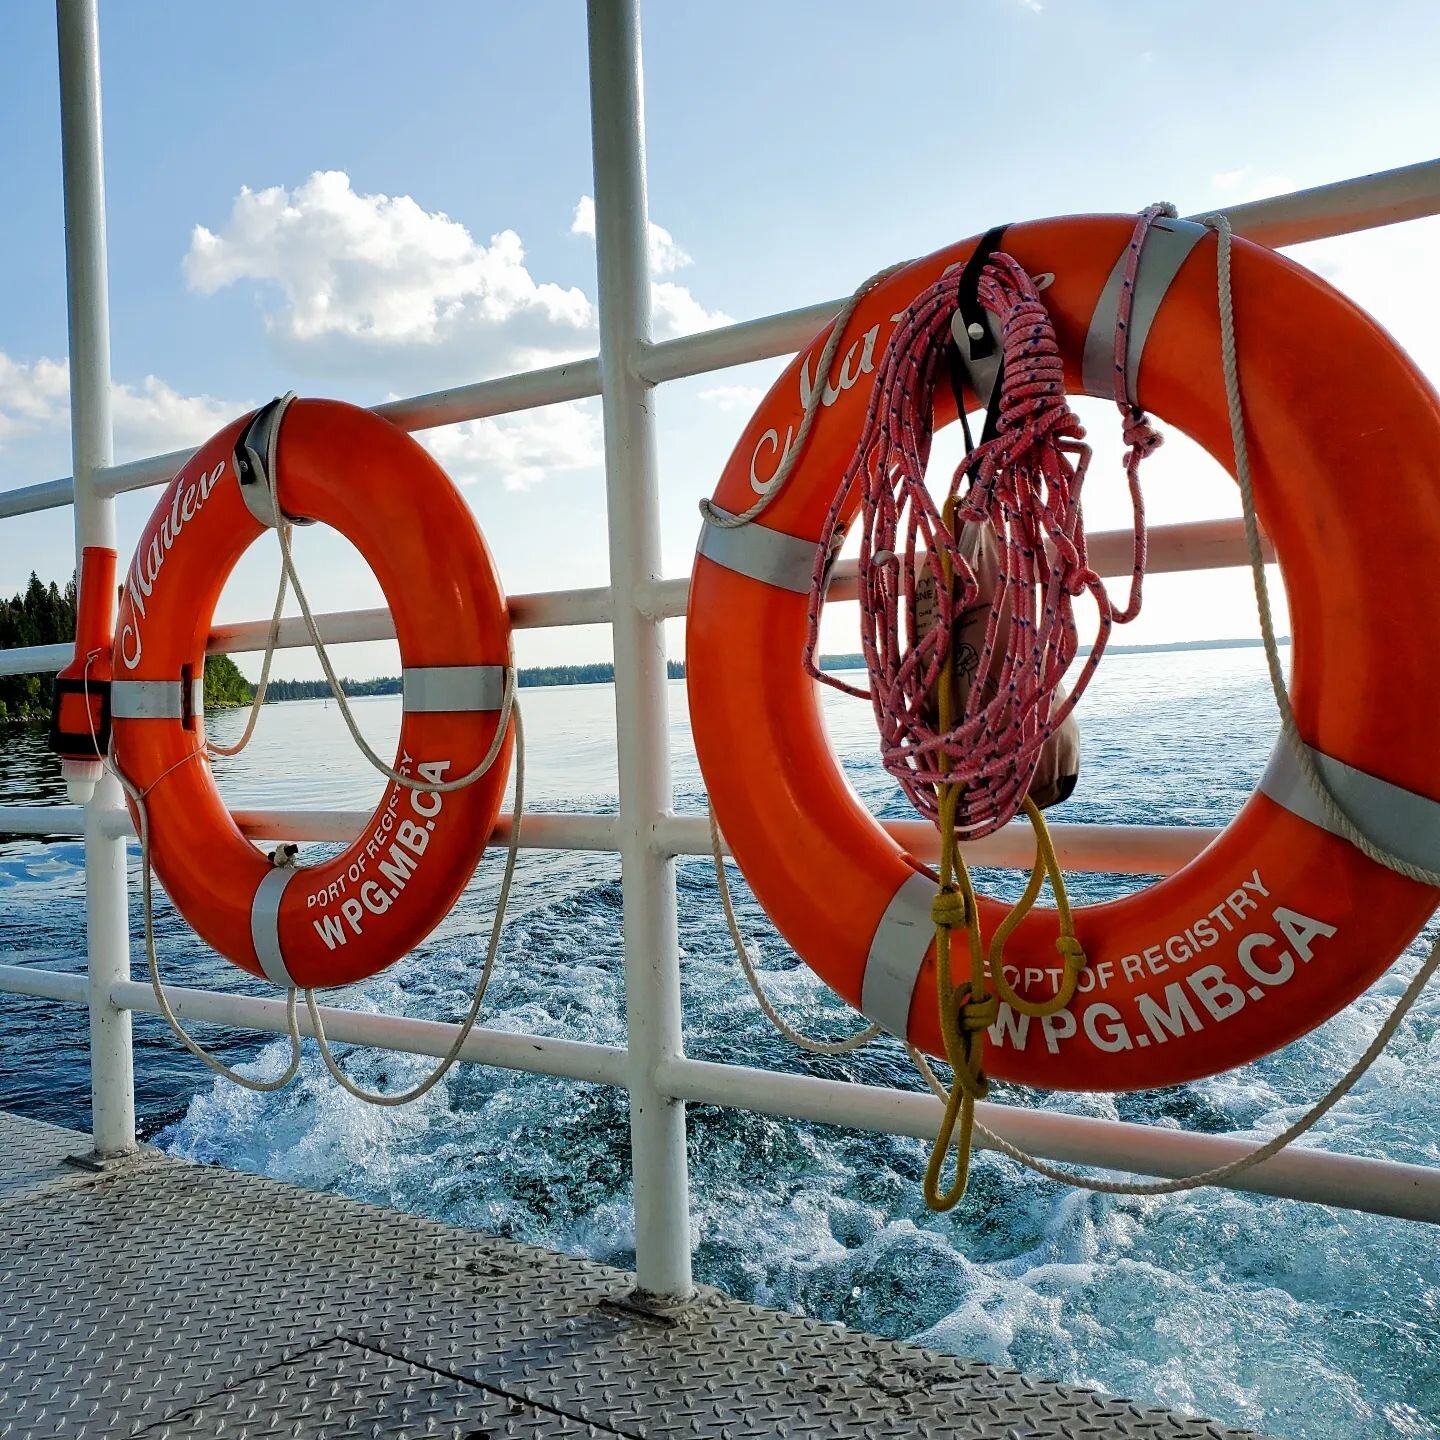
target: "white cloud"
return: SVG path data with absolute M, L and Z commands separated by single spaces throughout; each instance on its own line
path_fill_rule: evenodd
M 1016 0 L 1017 5 L 1022 8 L 1036 14 L 1043 13 L 1044 7 L 1042 0 Z
M 416 434 L 454 480 L 462 484 L 497 480 L 508 489 L 522 490 L 551 474 L 599 465 L 603 452 L 601 418 L 589 405 L 577 402 L 496 418 L 481 419 Z
M 296 188 L 241 189 L 223 225 L 194 227 L 183 267 L 190 288 L 204 295 L 249 282 L 261 293 L 266 330 L 294 365 L 330 376 L 361 374 L 423 388 L 554 363 L 595 351 L 597 343 L 597 307 L 582 289 L 535 278 L 518 233 L 503 228 L 482 244 L 459 222 L 440 211 L 427 210 L 411 196 L 358 193 L 344 171 L 316 172 Z M 662 280 L 655 289 L 656 335 L 662 338 L 726 323 L 729 317 L 703 306 L 686 287 Z M 658 278 L 691 264 L 691 257 L 662 226 L 651 225 L 650 268 Z M 583 196 L 572 217 L 571 232 L 594 237 L 594 203 Z
M 219 232 L 196 225 L 183 269 L 191 288 L 207 295 L 247 279 L 274 288 L 281 304 L 268 310 L 265 325 L 291 351 L 315 351 L 322 341 L 341 342 L 341 348 L 386 354 L 408 348 L 462 347 L 470 367 L 492 373 L 515 364 L 574 355 L 590 348 L 595 324 L 594 306 L 580 289 L 535 281 L 526 264 L 521 238 L 512 229 L 492 234 L 488 244 L 478 243 L 465 227 L 442 212 L 425 210 L 409 195 L 358 194 L 343 171 L 316 172 L 293 192 L 277 185 L 258 191 L 242 188 Z M 325 349 L 330 357 L 340 353 L 334 342 Z
M 184 396 L 156 376 L 146 376 L 136 385 L 112 383 L 112 418 L 117 456 L 127 458 L 173 449 L 202 441 L 248 407 L 244 404 L 222 400 L 206 395 Z M 69 397 L 68 361 L 43 358 L 30 362 L 18 361 L 0 352 L 0 442 L 27 436 L 58 436 L 68 427 Z
M 112 388 L 112 412 L 117 458 L 137 457 L 165 451 L 204 441 L 250 407 L 247 402 L 232 402 L 205 395 L 185 396 L 158 378 L 150 374 L 137 385 L 115 384 Z
M 68 408 L 68 363 L 41 358 L 32 362 L 17 361 L 0 351 L 0 443 L 10 437 L 47 427 L 66 417 Z
M 753 410 L 764 396 L 764 390 L 758 386 L 726 384 L 708 388 L 699 392 L 698 398 L 711 403 L 723 410 Z
M 652 283 L 652 330 L 657 339 L 671 338 L 732 323 L 732 317 L 722 311 L 712 311 L 703 306 L 686 287 L 664 281 Z

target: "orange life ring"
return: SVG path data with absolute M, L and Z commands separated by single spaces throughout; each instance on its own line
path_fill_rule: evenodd
M 374 975 L 419 943 L 451 907 L 471 876 L 497 819 L 514 735 L 507 734 L 495 762 L 477 782 L 451 793 L 421 792 L 391 781 L 358 838 L 337 855 L 312 866 L 278 867 L 240 832 L 219 795 L 204 751 L 202 678 L 207 639 L 221 589 L 243 552 L 263 532 L 270 499 L 259 484 L 241 485 L 236 453 L 265 448 L 251 429 L 265 412 L 233 422 L 202 447 L 170 484 L 149 521 L 123 585 L 112 656 L 113 753 L 120 771 L 147 796 L 153 866 L 178 910 L 205 941 L 240 967 L 283 986 L 335 986 Z M 510 650 L 509 613 L 495 567 L 472 513 L 444 472 L 415 440 L 370 412 L 330 400 L 296 400 L 285 411 L 274 454 L 276 490 L 284 514 L 330 524 L 356 546 L 378 578 L 393 616 L 403 668 L 404 710 L 394 769 L 433 782 L 457 778 L 479 765 L 497 733 Z
M 793 948 L 848 1004 L 929 1052 L 940 1053 L 930 905 L 935 886 L 886 834 L 848 786 L 827 741 L 815 687 L 801 667 L 815 541 L 861 430 L 878 362 L 897 312 L 977 247 L 972 239 L 915 262 L 868 292 L 848 322 L 829 379 L 814 373 L 826 331 L 778 379 L 747 426 L 716 488 L 714 503 L 734 514 L 754 503 L 794 438 L 812 384 L 826 385 L 811 437 L 787 484 L 757 523 L 733 531 L 706 525 L 692 574 L 687 627 L 689 705 L 696 749 L 719 825 L 760 902 Z M 1433 759 L 1440 700 L 1440 611 L 1406 599 L 1430 594 L 1440 550 L 1440 401 L 1377 323 L 1311 273 L 1266 249 L 1237 239 L 1233 255 L 1234 305 L 1258 513 L 1278 553 L 1293 617 L 1292 692 L 1297 721 L 1338 799 L 1361 828 L 1392 851 L 1433 866 L 1440 851 L 1440 782 Z M 1090 962 L 1070 1009 L 1041 1022 L 1001 1009 L 986 1055 L 990 1074 L 1047 1088 L 1121 1090 L 1174 1084 L 1251 1061 L 1313 1028 L 1350 1001 L 1391 964 L 1433 911 L 1437 893 L 1377 865 L 1332 834 L 1282 740 L 1258 789 L 1219 838 L 1183 869 L 1131 897 L 1075 910 L 1075 925 Z M 1144 250 L 1130 332 L 1131 394 L 1230 466 L 1232 454 L 1220 368 L 1214 235 L 1184 221 L 1162 221 Z M 1132 216 L 1050 219 L 1009 227 L 1002 246 L 1045 285 L 1071 389 L 1110 397 L 1116 289 Z M 1055 911 L 1036 910 L 1006 949 L 1021 994 L 1043 1000 L 1059 983 Z M 982 923 L 988 937 L 1004 910 L 986 900 Z

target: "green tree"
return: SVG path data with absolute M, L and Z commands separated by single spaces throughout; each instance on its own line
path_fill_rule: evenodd
M 74 580 L 62 591 L 54 582 L 46 586 L 33 571 L 24 591 L 6 600 L 0 599 L 0 648 L 36 646 L 73 641 L 75 623 Z M 0 677 L 0 721 L 36 721 L 48 718 L 50 702 L 50 683 L 48 677 L 34 674 Z
M 6 600 L 0 597 L 0 649 L 72 642 L 75 633 L 77 589 L 73 576 L 63 589 L 55 582 L 43 583 L 33 571 L 23 592 Z M 36 722 L 48 719 L 51 700 L 51 684 L 49 676 L 34 674 L 0 677 L 0 723 L 15 721 Z M 205 666 L 205 707 L 242 705 L 251 701 L 253 688 L 229 656 L 213 656 Z
M 233 660 L 227 655 L 207 656 L 204 672 L 204 704 L 206 709 L 241 706 L 249 703 L 253 697 L 253 688 Z

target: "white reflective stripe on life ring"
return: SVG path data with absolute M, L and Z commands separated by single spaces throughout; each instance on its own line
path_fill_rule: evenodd
M 812 588 L 817 542 L 774 530 L 756 521 L 736 528 L 704 523 L 697 547 L 698 554 L 731 571 L 781 589 L 808 595 Z
M 502 707 L 506 681 L 506 666 L 486 666 L 407 667 L 402 672 L 403 710 L 409 713 L 469 712 L 497 711 Z
M 279 939 L 279 914 L 284 891 L 298 872 L 293 866 L 271 868 L 262 879 L 253 897 L 251 911 L 251 936 L 257 958 L 266 976 L 278 987 L 286 989 L 294 988 L 295 984 L 284 962 Z
M 912 996 L 925 959 L 936 933 L 931 909 L 937 886 L 928 876 L 912 871 L 902 882 L 880 918 L 871 941 L 863 978 L 860 1011 L 870 1020 L 902 1040 L 907 1037 Z
M 182 682 L 178 680 L 117 680 L 111 683 L 111 714 L 114 719 L 149 719 L 180 720 L 185 718 L 182 693 Z M 190 715 L 202 714 L 204 706 L 203 679 L 196 679 L 191 681 Z
M 1427 870 L 1440 870 L 1440 803 L 1349 765 L 1307 746 L 1318 771 L 1342 812 L 1366 838 L 1382 850 Z M 1340 834 L 1325 813 L 1319 797 L 1301 769 L 1290 742 L 1281 734 L 1257 789 L 1285 809 L 1330 833 Z
M 1193 248 L 1207 232 L 1206 227 L 1190 221 L 1162 218 L 1156 220 L 1143 241 L 1134 289 L 1126 348 L 1125 394 L 1132 403 L 1138 403 L 1137 386 L 1139 370 L 1148 335 L 1171 283 Z M 1084 347 L 1082 367 L 1082 386 L 1087 395 L 1109 398 L 1114 392 L 1116 321 L 1129 247 L 1118 258 L 1097 301 Z

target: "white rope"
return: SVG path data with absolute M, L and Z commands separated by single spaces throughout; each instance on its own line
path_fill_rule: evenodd
M 862 300 L 883 281 L 914 262 L 904 261 L 877 272 L 857 287 L 838 312 L 817 363 L 817 373 L 805 404 L 800 426 L 763 493 L 743 513 L 731 514 L 720 509 L 708 497 L 700 501 L 699 509 L 706 521 L 720 529 L 737 529 L 754 522 L 768 508 L 784 489 L 804 452 L 817 415 L 823 405 L 825 392 L 830 385 L 831 371 L 848 323 Z
M 391 1094 L 368 1091 L 359 1086 L 346 1075 L 331 1051 L 313 989 L 306 989 L 304 995 L 314 1034 L 325 1067 L 342 1088 L 360 1100 L 376 1106 L 399 1106 L 418 1099 L 437 1084 L 455 1064 L 476 1023 L 494 968 L 502 936 L 507 906 L 516 865 L 524 803 L 525 758 L 522 711 L 517 702 L 513 708 L 516 746 L 515 786 L 512 824 L 501 885 L 483 967 L 474 989 L 470 1006 L 449 1049 L 436 1067 L 419 1083 L 407 1091 Z
M 142 902 L 144 937 L 149 975 L 159 1011 L 182 1044 L 209 1068 L 241 1087 L 258 1092 L 275 1092 L 287 1086 L 297 1075 L 301 1061 L 301 1043 L 296 1004 L 297 992 L 294 986 L 287 989 L 286 1010 L 287 1034 L 290 1043 L 290 1059 L 281 1074 L 270 1080 L 251 1079 L 227 1064 L 192 1037 L 172 1010 L 161 979 L 154 930 L 153 901 L 153 874 L 150 851 L 150 824 L 146 798 L 148 790 L 143 792 L 126 778 L 110 758 L 106 763 L 134 804 L 137 817 L 142 863 Z M 179 765 L 190 762 L 197 750 L 163 772 L 150 789 Z
M 788 1023 L 766 996 L 739 927 L 725 871 L 721 838 L 712 806 L 708 808 L 709 826 L 716 877 L 727 925 L 739 963 L 760 1008 L 766 1017 L 784 1037 L 803 1050 L 822 1055 L 839 1055 L 857 1050 L 878 1036 L 883 1028 L 873 1023 L 844 1039 L 836 1041 L 822 1041 L 806 1036 Z
M 330 1050 L 312 988 L 303 992 L 324 1066 L 349 1093 L 370 1104 L 392 1106 L 410 1102 L 430 1090 L 452 1067 L 475 1025 L 499 949 L 516 861 L 523 800 L 524 755 L 522 718 L 516 694 L 518 675 L 511 652 L 506 668 L 499 723 L 486 755 L 469 774 L 446 782 L 430 782 L 402 774 L 379 757 L 359 730 L 321 637 L 293 559 L 290 546 L 291 526 L 281 512 L 277 491 L 276 466 L 279 418 L 271 431 L 264 474 L 274 527 L 280 545 L 282 568 L 260 673 L 242 735 L 231 747 L 206 741 L 204 750 L 194 750 L 166 769 L 143 792 L 123 774 L 114 758 L 113 740 L 105 764 L 135 805 L 141 851 L 143 919 L 149 975 L 159 1011 L 183 1046 L 210 1068 L 245 1089 L 267 1093 L 283 1089 L 298 1075 L 302 1052 L 295 986 L 287 989 L 286 1016 L 291 1055 L 283 1073 L 271 1080 L 253 1080 L 219 1059 L 186 1031 L 169 1003 L 161 978 L 154 934 L 150 826 L 146 797 L 172 771 L 206 753 L 228 757 L 239 755 L 251 742 L 268 685 L 288 586 L 295 590 L 314 650 L 354 742 L 374 768 L 403 788 L 430 793 L 450 793 L 471 785 L 488 773 L 501 753 L 512 716 L 515 723 L 517 763 L 512 831 L 485 962 L 468 1012 L 451 1047 L 434 1071 L 412 1090 L 391 1096 L 364 1091 L 345 1076 Z M 294 396 L 288 395 L 281 405 L 280 418 Z M 98 747 L 91 714 L 91 733 Z
M 433 794 L 447 794 L 466 788 L 487 774 L 502 752 L 514 703 L 517 675 L 512 652 L 508 657 L 500 721 L 487 753 L 475 767 L 465 775 L 441 783 L 419 779 L 396 770 L 376 753 L 360 730 L 330 659 L 293 559 L 290 529 L 281 512 L 276 486 L 274 461 L 265 466 L 265 479 L 271 504 L 274 527 L 279 541 L 283 567 L 282 588 L 287 578 L 295 593 L 315 653 L 352 739 L 373 768 L 390 780 L 409 790 Z M 279 424 L 274 427 L 271 449 L 273 454 L 278 439 Z
M 253 735 L 269 684 L 271 668 L 278 639 L 278 633 L 287 593 L 287 577 L 282 566 L 276 597 L 268 630 L 260 677 L 255 687 L 242 736 L 232 745 L 226 746 L 215 743 L 206 734 L 205 747 L 209 754 L 228 758 L 238 756 L 248 745 Z
M 1200 222 L 1217 231 L 1217 287 L 1222 366 L 1237 480 L 1241 498 L 1248 552 L 1270 681 L 1285 738 L 1333 827 L 1370 860 L 1417 882 L 1440 888 L 1440 873 L 1417 866 L 1375 844 L 1346 815 L 1315 765 L 1295 719 L 1278 651 L 1253 491 L 1236 342 L 1231 279 L 1232 232 L 1224 214 L 1207 216 Z M 973 1127 L 987 1145 L 1046 1178 L 1086 1190 L 1113 1195 L 1156 1195 L 1181 1192 L 1229 1181 L 1278 1154 L 1312 1128 L 1354 1088 L 1383 1052 L 1440 967 L 1440 939 L 1438 935 L 1428 955 L 1364 1052 L 1310 1108 L 1277 1135 L 1231 1162 L 1187 1176 L 1149 1182 L 1095 1180 L 1052 1165 L 1016 1146 L 976 1120 Z M 920 1051 L 906 1047 L 931 1090 L 944 1102 L 949 1095 Z

